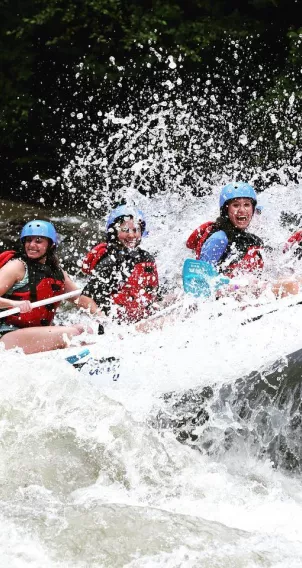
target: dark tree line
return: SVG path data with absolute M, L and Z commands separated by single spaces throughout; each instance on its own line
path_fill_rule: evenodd
M 187 92 L 193 97 L 192 84 L 196 84 L 197 97 L 213 95 L 217 100 L 233 109 L 232 121 L 242 129 L 245 120 L 249 120 L 248 136 L 260 139 L 255 152 L 249 145 L 238 146 L 228 130 L 219 143 L 230 148 L 228 155 L 219 151 L 203 152 L 208 177 L 214 171 L 237 159 L 249 169 L 252 155 L 253 166 L 276 168 L 282 161 L 294 166 L 300 142 L 299 128 L 301 112 L 302 23 L 300 17 L 299 2 L 292 0 L 92 0 L 1 0 L 0 58 L 1 140 L 0 145 L 1 175 L 0 196 L 36 200 L 41 191 L 41 181 L 50 178 L 55 181 L 45 191 L 45 200 L 67 200 L 66 194 L 61 189 L 61 170 L 74 159 L 75 149 L 80 143 L 98 147 L 103 134 L 99 127 L 87 133 L 88 124 L 97 124 L 98 116 L 115 107 L 123 117 L 149 107 L 148 93 L 154 93 L 162 77 L 167 78 L 167 59 L 170 55 L 179 63 L 177 71 L 181 85 L 175 97 Z M 117 132 L 111 123 L 106 134 L 106 160 L 112 161 L 118 148 L 107 141 Z M 230 46 L 237 42 L 240 46 L 241 67 L 238 72 L 238 63 Z M 73 123 L 80 114 L 82 127 L 76 125 L 77 143 L 71 144 Z M 214 140 L 222 129 L 209 120 L 206 124 L 207 132 L 213 131 Z M 98 183 L 95 171 L 89 167 L 86 172 L 92 186 Z M 260 138 L 265 127 L 270 134 L 270 142 Z M 160 169 L 155 175 L 153 184 L 161 186 Z M 188 165 L 188 186 L 195 184 Z M 184 134 L 180 145 L 190 144 Z M 206 89 L 206 80 L 211 75 L 211 87 Z M 172 118 L 167 130 L 175 130 Z M 269 117 L 275 116 L 278 128 L 274 126 L 274 119 Z M 191 110 L 191 126 L 195 111 Z M 242 93 L 238 99 L 239 84 Z M 181 168 L 187 168 L 183 159 Z M 173 138 L 172 147 L 178 146 Z M 176 77 L 172 68 L 171 77 Z M 281 121 L 283 126 L 279 135 Z

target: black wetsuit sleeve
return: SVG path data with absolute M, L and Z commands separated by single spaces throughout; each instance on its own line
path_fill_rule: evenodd
M 117 276 L 114 264 L 107 255 L 106 257 L 99 262 L 96 267 L 93 274 L 88 282 L 85 286 L 82 292 L 83 295 L 88 296 L 94 300 L 101 309 L 107 314 L 109 313 L 111 304 L 111 297 L 118 289 L 118 285 Z

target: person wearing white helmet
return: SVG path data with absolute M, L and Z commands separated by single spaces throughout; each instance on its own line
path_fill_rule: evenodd
M 67 347 L 69 340 L 74 336 L 79 335 L 86 329 L 80 324 L 65 326 L 56 326 L 52 324 L 59 302 L 33 308 L 32 303 L 38 301 L 59 296 L 64 293 L 74 291 L 78 288 L 66 272 L 61 269 L 56 253 L 57 239 L 57 233 L 52 223 L 44 220 L 34 220 L 27 223 L 21 231 L 21 252 L 9 251 L 0 254 L 0 309 L 19 308 L 20 312 L 0 319 L 0 340 L 6 349 L 20 347 L 26 354 Z M 85 296 L 69 300 L 77 303 L 78 307 L 89 308 L 92 313 L 97 312 L 98 308 L 96 304 Z
M 106 223 L 106 242 L 99 244 L 90 251 L 83 260 L 82 271 L 86 274 L 90 274 L 91 278 L 83 290 L 83 295 L 87 295 L 92 298 L 106 315 L 117 317 L 119 321 L 136 322 L 153 313 L 158 299 L 158 275 L 155 260 L 151 254 L 140 247 L 141 239 L 147 235 L 146 222 L 143 212 L 127 205 L 122 205 L 115 208 L 110 214 Z
M 219 201 L 220 215 L 216 221 L 204 223 L 191 234 L 187 241 L 186 246 L 195 251 L 196 259 L 205 261 L 215 266 L 218 271 L 229 277 L 233 277 L 246 272 L 260 273 L 263 267 L 263 261 L 261 253 L 263 242 L 259 237 L 247 231 L 257 206 L 257 198 L 254 188 L 247 183 L 241 182 L 228 183 L 222 188 Z

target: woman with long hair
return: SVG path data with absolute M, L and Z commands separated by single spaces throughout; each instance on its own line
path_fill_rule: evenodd
M 19 308 L 19 313 L 0 319 L 0 340 L 6 349 L 21 347 L 26 354 L 67 347 L 71 338 L 81 334 L 85 329 L 83 325 L 56 326 L 52 324 L 59 302 L 33 308 L 32 303 L 37 301 L 55 297 L 67 292 L 77 291 L 77 287 L 70 277 L 60 266 L 56 252 L 57 240 L 57 233 L 52 223 L 42 220 L 35 220 L 28 222 L 23 228 L 20 236 L 22 248 L 20 252 L 10 251 L 0 256 L 0 309 Z M 88 308 L 92 314 L 98 309 L 93 300 L 81 295 L 79 299 L 69 299 L 79 307 Z
M 222 188 L 219 202 L 220 214 L 216 221 L 204 223 L 191 234 L 186 243 L 187 247 L 195 251 L 196 259 L 205 261 L 215 266 L 218 271 L 229 277 L 248 272 L 260 273 L 263 267 L 263 261 L 261 253 L 263 242 L 259 237 L 247 231 L 256 209 L 257 203 L 257 198 L 254 188 L 246 182 L 234 182 L 227 185 Z

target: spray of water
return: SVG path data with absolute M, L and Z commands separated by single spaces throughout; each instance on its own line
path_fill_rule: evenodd
M 1 519 L 3 523 L 2 555 L 8 566 L 137 567 L 257 566 L 296 567 L 302 565 L 301 530 L 301 480 L 275 467 L 269 455 L 260 451 L 266 441 L 259 426 L 257 408 L 246 414 L 238 427 L 234 399 L 241 401 L 237 380 L 254 370 L 263 368 L 301 346 L 301 318 L 297 309 L 273 315 L 243 327 L 231 308 L 225 316 L 209 319 L 201 305 L 191 318 L 180 318 L 163 329 L 144 336 L 122 326 L 99 346 L 101 354 L 105 346 L 121 359 L 121 380 L 113 383 L 104 376 L 95 377 L 73 370 L 66 362 L 44 358 L 30 360 L 17 353 L 10 353 L 1 367 Z M 89 220 L 95 217 L 102 229 L 106 212 L 122 198 L 146 211 L 150 234 L 143 245 L 156 254 L 161 280 L 180 290 L 181 266 L 188 253 L 183 245 L 187 236 L 199 223 L 217 217 L 219 186 L 230 179 L 245 179 L 264 191 L 260 197 L 264 215 L 254 220 L 252 229 L 272 246 L 266 260 L 266 278 L 274 277 L 284 269 L 283 243 L 299 223 L 302 204 L 298 149 L 299 99 L 288 85 L 281 105 L 266 88 L 274 72 L 273 62 L 262 69 L 254 62 L 251 39 L 246 43 L 227 43 L 229 59 L 216 54 L 205 81 L 184 75 L 182 59 L 174 59 L 150 47 L 150 74 L 139 91 L 133 91 L 129 72 L 112 66 L 122 77 L 108 108 L 97 108 L 96 95 L 81 108 L 75 108 L 62 129 L 61 151 L 73 148 L 73 158 L 55 180 L 42 181 L 40 187 L 59 184 L 61 189 Z M 185 393 L 212 388 L 212 399 L 196 401 L 206 405 L 207 419 L 199 424 L 200 448 L 179 443 L 175 429 L 175 409 L 167 401 L 178 402 Z M 241 441 L 231 446 L 219 444 L 230 425 Z M 162 428 L 156 418 L 170 413 L 170 427 Z M 288 257 L 288 270 L 300 271 L 298 264 Z M 230 76 L 228 61 L 236 59 L 236 72 Z M 253 74 L 246 78 L 249 58 L 253 61 Z M 84 68 L 78 68 L 78 81 L 84 80 Z M 258 94 L 267 93 L 260 108 Z M 243 425 L 251 435 L 241 437 Z M 229 388 L 229 399 L 220 394 Z M 281 415 L 276 411 L 274 428 Z M 74 224 L 75 219 L 66 218 L 64 222 Z M 260 435 L 254 444 L 253 431 Z M 101 89 L 109 89 L 105 79 Z
M 299 134 L 301 127 L 300 77 L 290 68 L 284 70 L 282 81 L 278 80 L 278 61 L 268 55 L 264 42 L 255 52 L 255 40 L 252 36 L 243 40 L 226 40 L 213 49 L 211 56 L 205 52 L 203 61 L 196 70 L 190 69 L 183 56 L 175 58 L 150 44 L 148 61 L 143 62 L 140 69 L 133 69 L 130 61 L 119 67 L 111 57 L 112 76 L 103 78 L 100 86 L 92 89 L 91 95 L 82 107 L 76 102 L 67 117 L 63 114 L 62 134 L 58 143 L 60 159 L 71 155 L 70 161 L 57 178 L 40 182 L 44 188 L 55 187 L 74 208 L 85 208 L 91 218 L 105 212 L 116 202 L 123 199 L 136 201 L 138 194 L 147 196 L 164 193 L 168 202 L 170 195 L 176 192 L 183 201 L 191 195 L 204 196 L 216 186 L 233 179 L 245 179 L 252 182 L 260 190 L 275 182 L 286 184 L 299 181 L 301 152 Z M 76 101 L 81 91 L 88 89 L 85 59 L 75 72 L 79 92 L 72 93 Z M 119 79 L 112 83 L 113 74 Z

